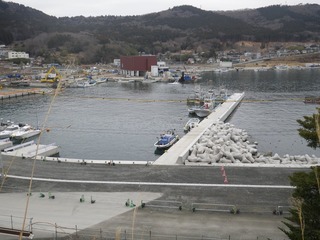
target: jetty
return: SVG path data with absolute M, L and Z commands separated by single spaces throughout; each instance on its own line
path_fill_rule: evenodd
M 198 140 L 208 128 L 212 125 L 217 122 L 225 122 L 226 120 L 232 113 L 240 103 L 244 97 L 245 93 L 235 93 L 228 98 L 224 103 L 215 108 L 214 112 L 213 112 L 207 117 L 199 123 L 197 127 L 193 129 L 185 135 L 154 162 L 153 165 L 170 165 L 183 164 L 189 154 L 189 150 Z
M 36 144 L 34 141 L 30 141 L 25 143 L 17 145 L 7 148 L 5 148 L 1 154 L 3 160 L 15 158 L 21 159 L 30 158 L 35 158 L 36 156 L 40 156 L 43 158 L 50 156 L 53 156 L 59 154 L 59 146 L 56 146 L 54 143 L 47 145 Z
M 0 142 L 0 151 L 4 150 L 5 149 L 13 146 L 12 140 L 11 142 L 9 138 L 5 138 L 7 139 L 1 139 Z
M 37 88 L 31 88 L 29 89 L 6 89 L 4 92 L 3 88 L 0 92 L 0 100 L 10 99 L 15 98 L 26 96 L 34 95 L 39 94 L 45 94 L 45 91 L 41 89 Z

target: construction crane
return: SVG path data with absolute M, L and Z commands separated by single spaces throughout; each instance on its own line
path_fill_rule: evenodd
M 61 74 L 58 71 L 54 66 L 52 66 L 45 75 L 44 78 L 41 79 L 41 82 L 51 83 L 55 83 L 60 81 L 62 78 Z

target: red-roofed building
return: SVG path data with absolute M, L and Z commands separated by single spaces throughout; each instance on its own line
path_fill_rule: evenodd
M 150 72 L 151 70 L 151 66 L 153 66 L 157 65 L 157 61 L 156 56 L 152 55 L 143 55 L 141 56 L 121 56 L 120 59 L 120 67 L 122 74 L 126 75 L 127 76 L 145 76 L 146 72 Z

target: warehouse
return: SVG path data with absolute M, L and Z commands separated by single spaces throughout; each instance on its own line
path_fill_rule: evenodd
M 145 76 L 146 72 L 150 72 L 151 70 L 151 66 L 157 65 L 157 61 L 156 56 L 152 55 L 143 55 L 141 56 L 121 56 L 120 59 L 120 63 L 121 73 L 126 76 L 132 77 L 134 76 L 138 77 L 141 76 Z

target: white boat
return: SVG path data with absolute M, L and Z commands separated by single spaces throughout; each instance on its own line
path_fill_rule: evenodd
M 212 110 L 207 108 L 202 108 L 204 107 L 197 109 L 194 110 L 194 111 L 197 116 L 201 118 L 205 118 L 206 117 L 212 113 Z
M 1 131 L 5 130 L 8 126 L 13 124 L 11 121 L 3 122 L 3 120 L 1 117 L 0 127 L 0 131 Z
M 197 108 L 194 108 L 194 112 L 198 117 L 202 118 L 206 117 L 210 114 L 211 114 L 214 109 L 214 104 L 212 99 L 205 99 L 203 105 Z
M 86 80 L 88 81 L 78 82 L 77 82 L 76 86 L 80 88 L 84 88 L 94 86 L 98 83 L 97 82 L 93 80 Z
M 160 137 L 157 142 L 154 143 L 154 146 L 158 149 L 162 149 L 164 150 L 169 148 L 175 143 L 179 140 L 179 136 L 175 134 L 174 130 L 169 130 L 165 133 L 160 135 Z
M 188 111 L 189 115 L 194 115 L 195 114 L 195 110 L 201 107 L 199 106 L 195 106 L 188 108 Z
M 34 136 L 40 135 L 41 131 L 40 129 L 35 129 L 29 125 L 25 125 L 11 135 L 11 138 L 17 139 L 18 140 L 30 138 Z
M 191 120 L 190 118 L 186 124 L 185 123 L 184 130 L 185 132 L 189 132 L 192 129 L 196 127 L 197 127 L 200 122 L 200 119 L 198 118 L 191 118 Z
M 107 78 L 99 78 L 95 80 L 96 82 L 96 84 L 104 83 L 107 82 Z
M 220 89 L 218 94 L 215 94 L 214 90 L 210 90 L 204 93 L 201 93 L 199 100 L 199 102 L 194 102 L 194 106 L 193 106 L 187 109 L 190 115 L 195 115 L 201 118 L 207 117 L 208 115 L 212 113 L 217 106 L 221 104 L 226 100 L 228 95 L 227 94 L 225 89 Z
M 176 81 L 170 83 L 168 84 L 175 85 L 180 85 L 181 83 L 180 84 L 178 80 L 174 80 Z
M 0 139 L 6 138 L 10 138 L 12 135 L 14 133 L 20 129 L 20 126 L 17 124 L 12 124 L 8 126 L 7 125 L 6 129 L 0 132 Z

